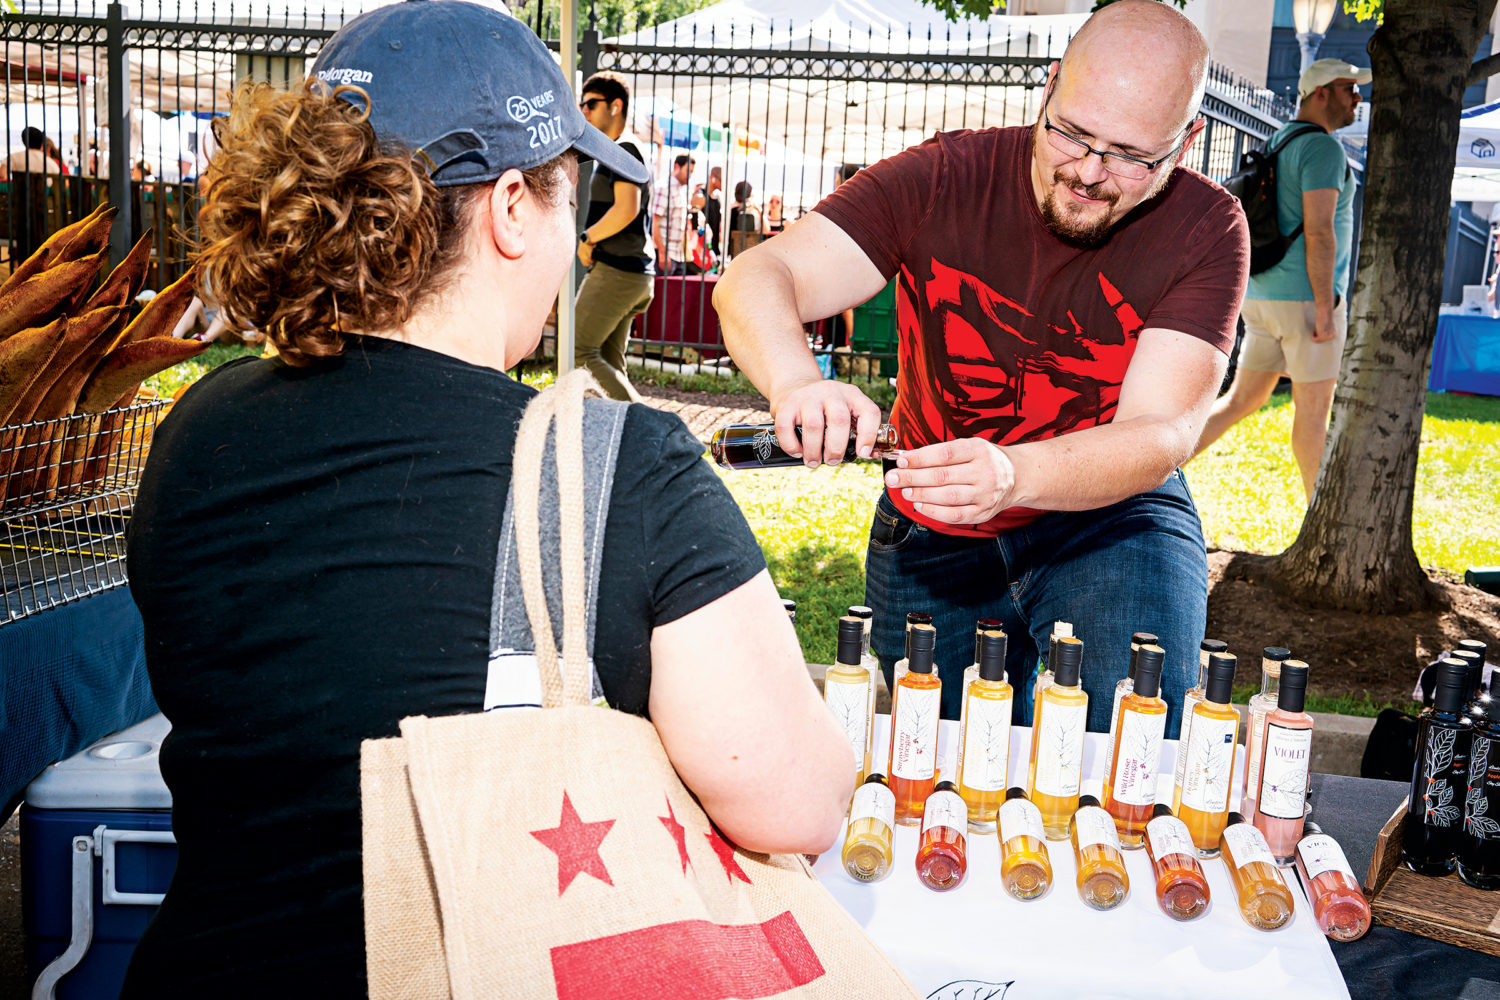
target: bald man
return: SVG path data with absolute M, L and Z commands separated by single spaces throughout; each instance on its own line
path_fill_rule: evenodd
M 1207 567 L 1200 523 L 1179 465 L 1190 456 L 1225 370 L 1248 270 L 1248 234 L 1238 202 L 1202 175 L 1181 165 L 1205 124 L 1198 116 L 1207 62 L 1207 45 L 1190 20 L 1155 0 L 1120 0 L 1089 18 L 1049 73 L 1034 126 L 946 133 L 861 171 L 786 232 L 737 258 L 713 298 L 732 357 L 769 399 L 781 446 L 811 466 L 838 461 L 855 429 L 859 454 L 871 454 L 880 409 L 851 384 L 822 380 L 800 325 L 865 301 L 896 277 L 900 367 L 894 421 L 905 455 L 887 465 L 867 555 L 866 603 L 875 610 L 872 643 L 888 679 L 903 650 L 905 613 L 927 611 L 937 627 L 943 716 L 957 718 L 977 618 L 1003 621 L 1018 722 L 1029 722 L 1035 671 L 1056 620 L 1068 621 L 1084 641 L 1083 684 L 1090 696 L 1088 728 L 1107 731 L 1114 685 L 1127 671 L 1131 632 L 1152 631 L 1168 652 L 1161 689 L 1170 706 L 1168 733 L 1177 733 L 1184 690 L 1195 682 L 1206 611 Z

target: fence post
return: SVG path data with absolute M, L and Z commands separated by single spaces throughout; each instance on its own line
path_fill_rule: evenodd
M 109 200 L 118 210 L 110 235 L 110 257 L 112 267 L 122 261 L 131 247 L 133 230 L 131 187 L 129 96 L 129 75 L 124 33 L 124 10 L 120 2 L 111 2 L 107 11 L 107 34 L 106 43 L 108 107 L 108 124 L 110 135 L 109 164 Z

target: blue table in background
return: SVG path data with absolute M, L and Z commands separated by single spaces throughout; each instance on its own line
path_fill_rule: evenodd
M 1435 392 L 1448 391 L 1500 396 L 1500 319 L 1460 314 L 1448 314 L 1439 316 L 1428 389 Z

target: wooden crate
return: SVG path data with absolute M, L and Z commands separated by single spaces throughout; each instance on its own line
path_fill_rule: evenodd
M 1484 891 L 1471 887 L 1454 874 L 1439 878 L 1420 875 L 1400 864 L 1407 803 L 1404 799 L 1379 833 L 1364 886 L 1376 922 L 1428 938 L 1500 957 L 1500 891 Z

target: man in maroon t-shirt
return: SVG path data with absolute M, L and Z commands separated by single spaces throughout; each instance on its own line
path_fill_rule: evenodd
M 1155 0 L 1120 0 L 1088 20 L 1050 72 L 1035 126 L 946 133 L 861 171 L 780 238 L 740 257 L 717 287 L 715 302 L 732 356 L 769 399 L 781 445 L 811 466 L 839 460 L 855 427 L 860 454 L 869 455 L 881 414 L 853 385 L 821 379 L 800 324 L 863 302 L 895 277 L 901 364 L 893 419 L 905 453 L 886 474 L 867 561 L 867 602 L 876 611 L 872 644 L 886 670 L 901 656 L 904 613 L 931 612 L 938 627 L 944 716 L 957 716 L 976 617 L 1005 622 L 1012 680 L 1024 694 L 1055 620 L 1068 620 L 1086 644 L 1084 683 L 1091 696 L 1090 729 L 1108 729 L 1114 683 L 1126 673 L 1131 632 L 1153 631 L 1168 652 L 1162 687 L 1171 707 L 1168 732 L 1176 732 L 1183 690 L 1194 682 L 1206 611 L 1207 575 L 1201 527 L 1177 465 L 1189 458 L 1223 375 L 1247 275 L 1248 237 L 1240 205 L 1220 187 L 1182 164 L 1197 136 L 1208 48 L 1190 20 Z M 1017 697 L 1018 719 L 1030 721 L 1030 697 Z

